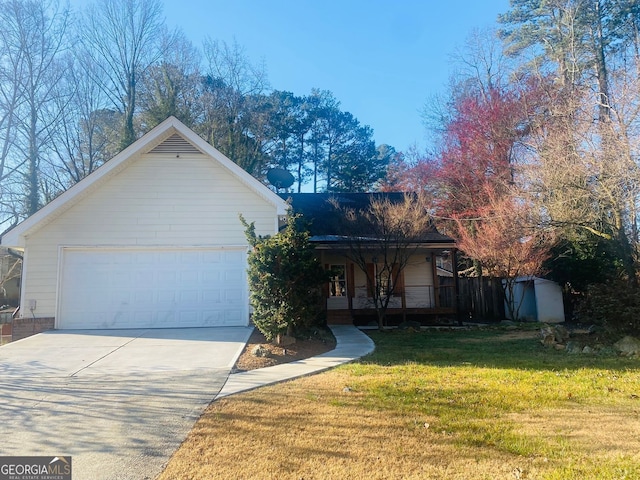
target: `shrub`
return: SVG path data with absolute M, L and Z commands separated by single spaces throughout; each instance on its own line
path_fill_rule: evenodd
M 324 309 L 321 304 L 321 286 L 329 281 L 329 276 L 317 259 L 314 248 L 309 242 L 309 233 L 299 227 L 299 215 L 289 215 L 286 227 L 275 236 L 256 237 L 254 223 L 248 224 L 241 215 L 240 219 L 245 227 L 245 233 L 252 249 L 249 253 L 248 264 L 248 273 L 253 311 L 253 322 L 269 341 L 283 334 L 294 335 L 296 330 L 310 327 L 323 321 Z
M 618 333 L 640 335 L 640 290 L 630 286 L 622 280 L 615 279 L 607 283 L 590 285 L 578 303 L 576 312 L 579 320 L 584 323 L 592 323 L 603 326 L 607 331 Z

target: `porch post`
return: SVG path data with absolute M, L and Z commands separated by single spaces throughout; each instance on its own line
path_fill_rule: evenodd
M 432 276 L 434 289 L 434 307 L 438 309 L 441 305 L 439 291 L 440 286 L 439 283 L 439 279 L 437 273 L 437 265 L 435 252 L 431 251 L 430 255 L 431 263 Z
M 355 273 L 354 264 L 352 261 L 348 261 L 346 271 L 347 291 L 348 305 L 348 309 L 353 316 L 353 299 L 355 294 L 354 289 L 355 291 Z
M 458 271 L 457 266 L 457 249 L 453 247 L 452 252 L 452 267 L 454 279 L 454 289 L 455 307 L 456 317 L 459 325 L 462 325 L 463 322 L 460 313 L 459 283 Z

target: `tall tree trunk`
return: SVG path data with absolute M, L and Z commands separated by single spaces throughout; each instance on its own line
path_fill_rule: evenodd
M 596 22 L 593 43 L 595 58 L 596 73 L 598 84 L 598 98 L 599 118 L 600 122 L 606 122 L 611 119 L 610 100 L 608 82 L 608 73 L 605 54 L 604 38 L 602 22 L 602 9 L 600 0 L 598 0 L 594 3 L 594 7 L 596 18 Z
M 300 139 L 300 157 L 298 160 L 298 167 L 297 171 L 298 177 L 298 183 L 297 192 L 301 194 L 302 176 L 302 169 L 304 161 L 304 134 L 303 134 Z
M 129 80 L 129 86 L 126 97 L 126 103 L 124 106 L 124 117 L 122 135 L 120 146 L 122 151 L 135 141 L 135 133 L 133 120 L 134 116 L 136 98 L 135 93 L 135 82 L 136 84 L 135 76 L 131 76 Z
M 32 108 L 30 116 L 28 157 L 28 177 L 27 182 L 28 186 L 27 201 L 27 214 L 30 215 L 34 214 L 39 208 L 39 190 L 38 159 L 39 155 L 37 137 L 37 112 Z

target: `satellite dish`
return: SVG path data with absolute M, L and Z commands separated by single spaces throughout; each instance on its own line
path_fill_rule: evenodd
M 283 188 L 289 188 L 294 182 L 294 177 L 291 173 L 284 169 L 280 168 L 271 168 L 267 173 L 267 179 L 272 185 L 278 189 Z

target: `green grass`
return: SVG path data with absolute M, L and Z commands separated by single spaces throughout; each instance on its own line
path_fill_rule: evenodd
M 595 356 L 573 355 L 543 347 L 535 338 L 519 338 L 519 333 L 490 330 L 451 332 L 375 332 L 370 334 L 376 344 L 376 352 L 357 363 L 346 366 L 352 378 L 351 389 L 362 394 L 359 400 L 364 408 L 413 415 L 418 427 L 428 423 L 429 428 L 451 437 L 453 441 L 461 445 L 489 448 L 516 455 L 539 457 L 560 464 L 543 478 L 640 478 L 639 456 L 618 455 L 614 458 L 597 458 L 597 463 L 582 446 L 568 438 L 572 430 L 571 412 L 587 409 L 594 414 L 617 414 L 637 421 L 640 409 L 640 361 L 613 356 Z M 519 423 L 518 415 L 533 420 L 533 424 L 548 424 L 547 415 L 561 415 L 569 417 L 555 425 L 557 432 L 540 433 Z
M 640 361 L 615 357 L 571 355 L 541 346 L 534 331 L 512 331 L 488 330 L 371 333 L 377 347 L 374 353 L 353 363 L 315 375 L 266 387 L 212 403 L 168 465 L 160 479 L 193 478 L 311 480 L 353 479 L 382 480 L 396 479 L 491 480 L 496 479 L 597 480 L 640 479 Z

